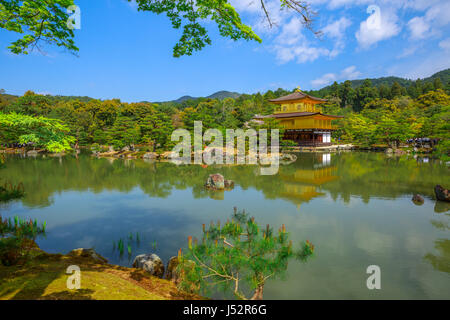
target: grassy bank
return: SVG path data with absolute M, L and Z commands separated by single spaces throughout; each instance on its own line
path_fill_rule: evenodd
M 31 253 L 30 259 L 25 264 L 7 267 L 0 265 L 0 300 L 14 299 L 23 300 L 165 300 L 198 299 L 201 297 L 181 293 L 172 282 L 151 276 L 142 270 L 111 265 L 91 257 L 75 255 L 48 254 L 36 247 Z M 65 270 L 72 265 L 78 265 L 81 270 L 81 288 L 77 290 L 69 290 L 66 285 L 68 277 Z

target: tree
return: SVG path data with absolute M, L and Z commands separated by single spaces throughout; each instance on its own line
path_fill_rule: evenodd
M 74 4 L 73 0 L 45 0 L 37 1 L 27 0 L 23 1 L 15 0 L 0 0 L 0 28 L 3 29 L 25 35 L 23 37 L 15 41 L 8 47 L 13 54 L 28 54 L 30 49 L 39 48 L 40 42 L 44 42 L 62 47 L 75 54 L 79 49 L 75 46 L 74 39 L 74 32 L 68 25 L 69 15 L 66 10 Z
M 67 134 L 69 130 L 68 127 L 61 123 L 61 121 L 56 119 L 49 119 L 41 116 L 35 117 L 14 113 L 5 114 L 0 112 L 0 141 L 8 143 L 15 143 L 26 144 L 30 143 L 36 147 L 42 147 L 51 152 L 62 152 L 71 150 L 71 143 L 73 143 L 75 139 L 71 136 Z
M 236 41 L 240 39 L 262 42 L 259 36 L 248 26 L 242 23 L 240 16 L 232 5 L 225 0 L 136 0 L 139 11 L 149 11 L 158 14 L 165 13 L 172 23 L 173 28 L 178 29 L 183 27 L 183 32 L 181 37 L 173 49 L 173 57 L 179 57 L 185 55 L 192 55 L 193 51 L 198 51 L 211 43 L 206 27 L 200 23 L 208 20 L 213 21 L 217 26 L 222 37 L 226 37 Z M 281 10 L 285 9 L 294 11 L 301 15 L 303 25 L 312 30 L 313 17 L 315 13 L 311 10 L 307 2 L 299 0 L 280 0 Z M 261 7 L 271 28 L 273 24 L 271 15 L 266 4 L 266 0 L 260 0 Z
M 124 147 L 133 145 L 139 142 L 140 136 L 140 129 L 137 123 L 136 123 L 129 117 L 124 116 L 120 115 L 116 120 L 112 128 L 110 129 L 109 134 L 108 142 L 112 144 L 115 148 L 119 148 L 119 149 Z
M 378 87 L 379 95 L 379 97 L 383 99 L 388 99 L 390 96 L 390 90 L 389 86 L 383 83 Z
M 352 88 L 351 81 L 347 80 L 348 81 L 345 81 L 342 87 L 340 95 L 341 97 L 341 107 L 344 108 L 348 105 L 350 105 L 353 103 L 355 96 L 355 90 Z
M 212 286 L 218 285 L 227 290 L 231 289 L 236 298 L 247 299 L 241 282 L 248 282 L 254 291 L 251 299 L 258 300 L 263 298 L 264 285 L 269 279 L 282 276 L 287 269 L 289 260 L 295 257 L 304 262 L 314 254 L 314 246 L 308 241 L 304 242 L 298 250 L 294 249 L 284 225 L 275 233 L 269 225 L 264 228 L 257 225 L 254 218 L 249 218 L 245 212 L 239 212 L 235 209 L 231 221 L 227 221 L 224 225 L 211 223 L 208 229 L 203 224 L 203 235 L 200 244 L 196 239 L 188 238 L 188 248 L 185 254 L 179 253 L 179 265 L 177 270 L 181 275 L 180 289 L 192 291 L 206 291 Z
M 411 127 L 410 124 L 406 122 L 406 119 L 399 117 L 395 119 L 393 115 L 383 114 L 380 121 L 377 126 L 376 131 L 376 137 L 392 147 L 397 148 L 400 142 L 412 137 Z
M 435 78 L 433 82 L 434 90 L 443 89 L 443 85 L 441 79 L 439 78 Z
M 353 109 L 358 112 L 362 110 L 366 104 L 372 101 L 378 97 L 378 92 L 376 88 L 372 86 L 372 82 L 368 79 L 366 79 L 361 86 L 356 89 L 356 96 L 354 100 L 354 104 Z
M 146 143 L 150 143 L 154 145 L 159 148 L 165 148 L 172 144 L 170 139 L 172 131 L 174 130 L 170 116 L 163 113 L 155 113 L 148 115 L 140 121 L 140 132 L 142 137 L 140 142 Z
M 165 13 L 170 20 L 173 28 L 178 29 L 183 27 L 183 33 L 173 50 L 173 57 L 179 57 L 185 55 L 191 55 L 194 51 L 198 51 L 212 43 L 205 25 L 209 19 L 217 25 L 221 36 L 235 40 L 243 39 L 261 42 L 260 37 L 254 33 L 251 27 L 242 23 L 240 16 L 232 5 L 225 0 L 136 0 L 139 11 L 148 11 L 158 14 Z M 73 54 L 80 50 L 75 46 L 73 29 L 70 25 L 69 15 L 66 10 L 74 4 L 73 0 L 43 0 L 39 1 L 27 0 L 23 1 L 17 0 L 0 0 L 0 28 L 25 35 L 20 39 L 12 43 L 9 48 L 13 54 L 28 54 L 30 49 L 39 48 L 40 42 L 44 42 L 66 48 Z M 302 17 L 301 21 L 305 27 L 313 31 L 313 18 L 315 14 L 307 2 L 300 0 L 280 0 L 280 10 L 293 10 Z M 260 0 L 261 9 L 264 13 L 270 27 L 273 25 L 272 14 L 269 10 L 265 0 Z
M 360 114 L 354 113 L 344 119 L 342 126 L 343 135 L 343 139 L 349 141 L 355 142 L 360 144 L 364 146 L 369 146 L 375 142 L 374 134 L 376 127 L 372 120 Z
M 330 93 L 331 97 L 338 98 L 339 98 L 340 94 L 339 93 L 339 86 L 337 82 L 335 80 L 331 87 Z
M 398 82 L 394 82 L 391 87 L 390 97 L 393 98 L 397 97 L 402 95 L 402 87 Z

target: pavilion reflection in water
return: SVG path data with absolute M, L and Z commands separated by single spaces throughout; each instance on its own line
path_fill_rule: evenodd
M 302 154 L 298 157 L 302 157 L 302 161 L 298 161 L 294 164 L 295 168 L 293 171 L 289 166 L 284 170 L 280 170 L 279 176 L 284 182 L 282 190 L 280 192 L 281 197 L 290 201 L 297 205 L 298 209 L 302 203 L 308 203 L 311 199 L 325 195 L 325 193 L 321 192 L 321 186 L 326 183 L 338 179 L 337 173 L 337 167 L 332 164 L 331 154 L 310 153 L 312 154 Z

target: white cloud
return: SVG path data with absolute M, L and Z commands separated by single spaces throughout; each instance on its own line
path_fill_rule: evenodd
M 361 73 L 357 70 L 355 66 L 349 66 L 341 71 L 339 74 L 329 73 L 325 74 L 319 78 L 316 79 L 311 81 L 312 87 L 317 88 L 322 87 L 331 83 L 335 81 L 342 80 L 352 80 L 357 78 L 361 76 Z
M 415 40 L 425 38 L 427 35 L 427 33 L 430 29 L 430 25 L 425 20 L 423 17 L 414 17 L 408 22 L 408 26 L 410 30 L 411 34 L 411 38 Z
M 329 49 L 316 47 L 312 46 L 302 32 L 304 28 L 299 18 L 293 17 L 281 27 L 281 31 L 275 38 L 271 50 L 275 52 L 277 61 L 283 64 L 292 61 L 299 63 L 311 62 L 317 59 L 321 56 L 328 56 L 330 53 Z
M 450 38 L 446 38 L 448 39 L 445 39 L 439 42 L 439 47 L 440 47 L 446 51 L 450 51 Z
M 361 76 L 361 72 L 357 71 L 355 66 L 350 66 L 342 71 L 340 79 L 351 80 L 356 79 L 356 78 Z
M 375 11 L 373 11 L 369 17 L 364 21 L 360 23 L 360 27 L 355 35 L 361 48 L 366 49 L 370 47 L 380 41 L 385 40 L 397 35 L 401 29 L 398 25 L 397 22 L 398 19 L 395 13 L 391 10 L 386 8 L 382 9 L 380 7 L 374 6 Z
M 413 18 L 408 22 L 408 26 L 410 30 L 410 38 L 413 40 L 423 39 L 432 37 L 436 36 L 438 37 L 442 34 L 441 28 L 445 26 L 450 23 L 450 1 L 435 1 L 435 3 L 429 6 L 426 12 L 423 16 L 417 16 Z
M 308 30 L 304 27 L 300 16 L 291 10 L 280 10 L 280 0 L 265 0 L 266 7 L 271 16 L 274 26 L 270 29 L 259 0 L 230 0 L 230 2 L 242 16 L 263 39 L 266 49 L 274 53 L 279 63 L 286 63 L 294 61 L 298 63 L 312 62 L 320 58 L 334 58 L 343 52 L 347 46 L 349 29 L 352 23 L 348 17 L 349 9 L 354 14 L 353 8 L 361 9 L 359 25 L 354 34 L 360 49 L 368 49 L 374 47 L 378 43 L 392 38 L 400 34 L 403 26 L 412 42 L 406 43 L 397 55 L 397 58 L 404 58 L 412 55 L 431 37 L 435 39 L 443 34 L 444 28 L 450 21 L 450 0 L 444 0 L 308 0 L 314 10 L 319 12 L 319 19 L 322 21 L 330 19 L 329 14 L 338 10 L 341 17 L 330 22 L 321 29 L 324 35 L 326 42 L 317 41 Z M 403 21 L 399 17 L 416 12 L 410 20 Z M 371 9 L 379 7 L 379 11 Z M 352 16 L 352 20 L 357 19 Z
M 302 33 L 302 24 L 299 18 L 292 18 L 289 22 L 282 27 L 282 30 L 280 34 L 276 37 L 275 42 L 280 44 L 287 45 L 292 45 L 300 41 L 304 41 L 305 39 L 304 35 Z
M 340 19 L 333 22 L 326 26 L 322 31 L 325 35 L 335 40 L 335 44 L 333 49 L 330 53 L 330 57 L 335 57 L 344 49 L 345 45 L 345 33 L 347 28 L 351 25 L 351 21 L 345 17 L 341 17 Z
M 326 73 L 328 74 L 324 74 L 322 77 L 312 80 L 311 83 L 314 88 L 321 87 L 322 87 L 333 82 L 337 80 L 337 75 L 333 73 Z
M 299 63 L 311 62 L 317 59 L 321 56 L 325 56 L 329 55 L 330 51 L 328 49 L 313 47 L 308 46 L 305 42 L 305 44 L 299 44 L 295 46 L 289 47 L 285 47 L 277 45 L 273 47 L 274 52 L 275 50 L 277 60 L 281 63 L 286 63 L 293 60 L 297 61 Z
M 397 56 L 397 58 L 404 58 L 410 56 L 416 52 L 420 46 L 414 45 L 413 46 L 407 47 L 403 49 L 402 53 Z
M 350 19 L 342 18 L 327 25 L 324 30 L 324 34 L 334 41 L 334 47 L 330 49 L 320 46 L 314 45 L 303 32 L 308 33 L 309 38 L 313 38 L 312 33 L 305 29 L 300 16 L 292 10 L 280 10 L 280 0 L 266 0 L 265 5 L 271 17 L 273 27 L 269 29 L 267 19 L 265 18 L 264 13 L 258 0 L 231 0 L 230 3 L 235 6 L 236 10 L 241 13 L 246 13 L 252 19 L 251 27 L 258 33 L 262 34 L 266 37 L 265 42 L 269 43 L 268 47 L 270 51 L 274 52 L 277 60 L 281 64 L 293 61 L 300 63 L 311 62 L 323 56 L 332 58 L 339 54 L 344 47 L 344 36 L 346 28 L 351 24 Z
M 437 50 L 437 52 L 432 52 L 424 59 L 412 64 L 408 60 L 401 64 L 397 63 L 388 69 L 388 74 L 399 76 L 405 78 L 412 79 L 423 78 L 428 77 L 437 72 L 445 69 L 450 68 L 450 60 L 448 59 L 449 53 L 443 50 Z M 445 39 L 444 41 L 444 47 L 445 45 Z

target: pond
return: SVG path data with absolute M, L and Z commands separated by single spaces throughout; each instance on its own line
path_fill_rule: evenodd
M 137 254 L 155 252 L 166 263 L 170 257 L 176 255 L 179 248 L 186 246 L 188 235 L 200 237 L 203 223 L 228 220 L 235 207 L 246 210 L 262 225 L 269 224 L 276 228 L 285 224 L 295 244 L 309 239 L 316 247 L 315 257 L 306 263 L 291 261 L 285 279 L 273 280 L 267 283 L 264 293 L 266 299 L 450 299 L 450 204 L 433 200 L 433 188 L 437 183 L 449 187 L 450 181 L 449 169 L 436 161 L 423 162 L 410 157 L 388 157 L 381 153 L 346 152 L 334 154 L 300 153 L 295 163 L 280 167 L 279 174 L 272 176 L 261 176 L 257 166 L 228 166 L 206 167 L 139 160 L 99 159 L 84 155 L 58 158 L 46 157 L 27 158 L 15 156 L 7 156 L 5 169 L 0 170 L 0 182 L 23 183 L 26 194 L 22 199 L 1 206 L 0 213 L 3 217 L 19 216 L 47 222 L 47 236 L 37 241 L 42 250 L 53 253 L 66 253 L 75 248 L 94 248 L 112 263 L 129 266 Z M 224 192 L 207 191 L 203 186 L 210 173 L 220 173 L 235 182 L 235 189 Z M 366 268 L 375 264 L 381 268 L 381 290 L 368 290 Z M 132 255 L 119 253 L 115 245 L 121 238 L 126 244 L 131 234 Z M 426 201 L 420 206 L 414 204 L 410 198 L 416 193 L 423 195 Z

